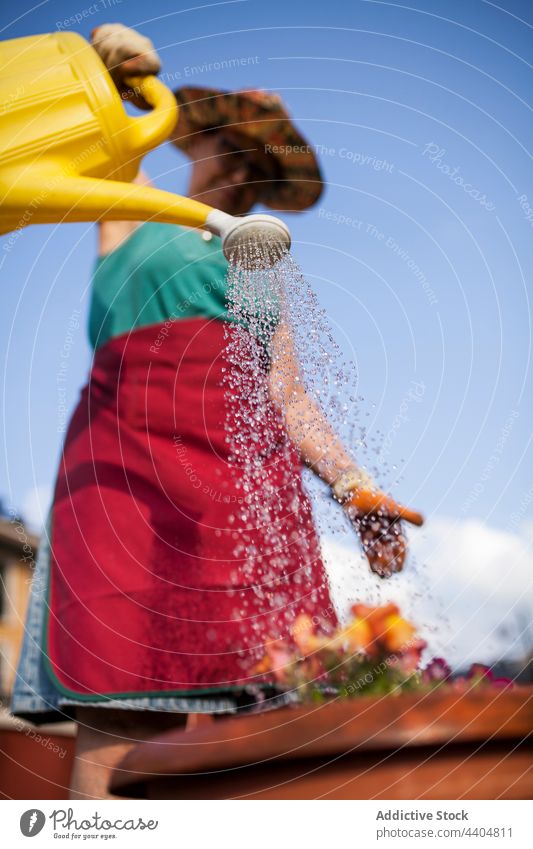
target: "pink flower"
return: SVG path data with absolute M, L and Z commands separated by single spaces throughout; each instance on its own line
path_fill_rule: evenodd
M 447 680 L 451 675 L 451 670 L 446 661 L 440 657 L 434 657 L 425 668 L 422 673 L 422 682 L 426 684 Z
M 418 638 L 412 640 L 400 651 L 390 656 L 394 659 L 396 665 L 405 673 L 409 675 L 417 671 L 419 667 L 422 653 L 428 644 L 423 640 Z
M 255 667 L 255 674 L 271 673 L 279 684 L 286 684 L 290 683 L 290 673 L 294 660 L 289 647 L 283 641 L 279 640 L 266 646 L 266 654 L 262 659 Z
M 465 676 L 467 680 L 478 679 L 483 679 L 488 678 L 490 681 L 491 672 L 489 667 L 485 665 L 478 663 L 473 663 L 470 667 L 466 676 Z
M 305 614 L 300 614 L 296 619 L 292 627 L 291 632 L 292 637 L 302 655 L 305 656 L 314 652 L 327 645 L 327 640 L 319 637 L 315 634 L 315 627 L 311 618 Z
M 478 683 L 489 684 L 494 687 L 501 688 L 513 686 L 513 681 L 508 678 L 497 678 L 492 671 L 492 668 L 482 664 L 477 663 L 472 664 L 466 676 L 466 680 Z

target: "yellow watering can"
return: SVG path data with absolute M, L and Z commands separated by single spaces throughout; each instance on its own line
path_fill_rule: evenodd
M 290 245 L 290 233 L 283 222 L 270 215 L 235 217 L 202 203 L 164 191 L 132 184 L 144 154 L 168 138 L 177 121 L 178 108 L 174 95 L 155 77 L 130 78 L 127 83 L 136 89 L 153 108 L 145 117 L 129 118 L 109 73 L 97 53 L 83 37 L 73 32 L 58 32 L 0 42 L 0 109 L 3 113 L 0 140 L 0 235 L 21 228 L 27 224 L 107 220 L 151 220 L 207 229 L 221 237 L 226 258 L 237 261 L 246 246 L 260 244 L 261 264 L 272 265 Z

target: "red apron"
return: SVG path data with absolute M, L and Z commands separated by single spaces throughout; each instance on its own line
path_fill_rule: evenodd
M 225 337 L 221 320 L 192 319 L 147 326 L 116 337 L 97 349 L 89 381 L 70 422 L 56 484 L 52 520 L 49 614 L 45 628 L 49 671 L 56 685 L 74 697 L 98 694 L 110 696 L 180 695 L 219 692 L 272 680 L 266 675 L 255 675 L 253 667 L 263 655 L 265 641 L 287 637 L 295 617 L 303 612 L 323 618 L 326 630 L 337 625 L 307 497 L 302 488 L 296 449 L 280 450 L 287 437 L 280 424 L 280 448 L 265 455 L 271 481 L 286 480 L 288 456 L 297 490 L 299 510 L 294 512 L 294 493 L 287 497 L 280 533 L 291 554 L 290 565 L 257 592 L 257 581 L 235 553 L 239 538 L 238 513 L 243 494 L 228 466 L 223 379 Z M 261 528 L 251 535 L 263 560 Z M 153 344 L 165 327 L 163 344 Z

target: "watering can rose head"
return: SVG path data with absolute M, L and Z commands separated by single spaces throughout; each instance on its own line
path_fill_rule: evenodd
M 224 254 L 230 263 L 249 269 L 269 268 L 281 260 L 290 249 L 291 241 L 289 230 L 281 220 L 269 215 L 252 215 L 244 217 L 236 217 L 228 215 L 218 210 L 213 210 L 207 217 L 206 228 L 220 236 L 222 240 L 222 246 Z

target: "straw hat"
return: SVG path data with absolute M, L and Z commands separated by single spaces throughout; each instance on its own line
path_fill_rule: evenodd
M 205 130 L 229 127 L 247 136 L 277 160 L 280 174 L 261 200 L 269 207 L 281 210 L 300 211 L 312 206 L 319 198 L 323 188 L 323 182 L 319 166 L 312 148 L 296 128 L 278 95 L 260 90 L 249 90 L 230 92 L 212 88 L 192 87 L 179 87 L 174 93 L 180 108 L 177 126 L 171 139 L 178 148 L 186 152 L 193 142 L 196 134 Z

